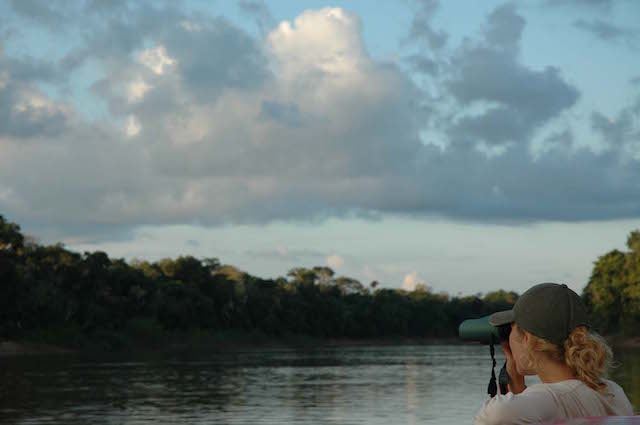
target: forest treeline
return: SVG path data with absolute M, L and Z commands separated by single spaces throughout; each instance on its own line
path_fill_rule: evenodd
M 159 341 L 164 335 L 195 331 L 211 334 L 229 331 L 279 337 L 300 335 L 323 338 L 455 337 L 460 321 L 511 307 L 518 297 L 517 293 L 500 290 L 483 295 L 457 297 L 431 291 L 425 286 L 418 286 L 415 291 L 381 288 L 374 281 L 365 286 L 353 278 L 335 276 L 329 267 L 296 268 L 275 279 L 262 279 L 221 263 L 215 258 L 198 259 L 188 255 L 154 262 L 113 259 L 103 252 L 78 253 L 68 250 L 61 244 L 45 246 L 26 239 L 17 224 L 8 221 L 0 215 L 0 339 L 40 339 L 50 343 L 74 344 L 82 339 L 117 340 L 123 334 L 141 341 Z M 640 232 L 632 232 L 628 239 L 629 252 L 613 251 L 599 258 L 583 295 L 593 313 L 595 324 L 607 333 L 634 333 L 640 320 Z

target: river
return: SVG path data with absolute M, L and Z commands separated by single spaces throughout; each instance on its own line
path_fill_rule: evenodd
M 0 422 L 10 424 L 188 424 L 391 424 L 468 424 L 485 396 L 491 364 L 488 348 L 480 346 L 387 346 L 298 349 L 259 349 L 203 354 L 89 357 L 81 355 L 31 356 L 0 358 Z M 640 350 L 627 350 L 616 353 L 618 365 L 611 377 L 623 386 L 636 411 L 640 411 Z M 505 359 L 497 348 L 499 365 Z

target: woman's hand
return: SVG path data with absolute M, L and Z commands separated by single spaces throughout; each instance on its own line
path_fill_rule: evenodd
M 524 391 L 526 387 L 525 384 L 524 376 L 520 374 L 517 370 L 516 363 L 515 361 L 509 345 L 507 342 L 502 342 L 501 346 L 506 358 L 507 362 L 507 371 L 510 377 L 510 381 L 508 386 L 510 391 L 514 394 L 518 394 Z

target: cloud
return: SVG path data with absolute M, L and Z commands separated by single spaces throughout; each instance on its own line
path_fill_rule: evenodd
M 175 64 L 175 60 L 168 55 L 165 47 L 161 45 L 152 48 L 144 49 L 138 56 L 140 62 L 151 70 L 156 74 L 163 75 L 165 66 L 170 66 Z
M 448 40 L 448 35 L 445 31 L 434 29 L 432 22 L 436 13 L 439 8 L 439 4 L 438 0 L 418 0 L 411 2 L 414 6 L 415 12 L 408 35 L 400 42 L 403 46 L 415 51 L 403 57 L 403 60 L 414 73 L 432 78 L 437 76 L 447 60 L 444 56 L 444 49 Z
M 626 44 L 631 47 L 637 47 L 637 44 L 640 39 L 640 31 L 635 29 L 621 27 L 605 21 L 601 19 L 594 19 L 590 21 L 587 21 L 583 19 L 578 19 L 572 24 L 577 28 L 590 34 L 602 41 L 615 43 L 620 42 Z
M 564 130 L 555 132 L 546 137 L 543 144 L 543 149 L 549 150 L 558 149 L 562 151 L 568 151 L 573 148 L 574 142 L 574 136 L 570 129 L 564 129 Z
M 552 6 L 558 7 L 559 6 L 571 6 L 581 8 L 592 8 L 608 10 L 612 8 L 614 4 L 614 0 L 547 0 L 544 4 L 545 7 Z
M 129 102 L 135 102 L 141 100 L 148 91 L 154 87 L 148 84 L 142 79 L 138 79 L 131 82 L 128 87 L 127 94 L 127 98 Z
M 261 111 L 261 115 L 266 119 L 271 119 L 292 127 L 299 127 L 302 123 L 302 119 L 300 111 L 296 104 L 292 103 L 283 104 L 276 101 L 270 101 L 266 100 L 262 102 Z
M 418 273 L 414 271 L 406 275 L 403 279 L 402 285 L 402 289 L 409 291 L 413 291 L 420 285 L 428 287 L 424 280 Z
M 435 30 L 432 25 L 433 18 L 439 7 L 439 2 L 436 0 L 415 0 L 416 10 L 411 26 L 408 37 L 409 42 L 423 43 L 433 50 L 438 50 L 444 47 L 449 36 L 443 31 Z
M 224 91 L 232 88 L 247 89 L 258 88 L 269 75 L 266 59 L 257 41 L 222 18 L 215 18 L 211 21 L 202 23 L 203 29 L 197 32 L 185 30 L 180 26 L 174 26 L 164 42 L 168 54 L 162 58 L 176 62 L 175 66 L 181 78 L 183 88 L 188 90 L 190 95 L 196 100 L 205 104 L 210 102 Z
M 3 207 L 24 224 L 39 223 L 44 216 L 65 232 L 94 223 L 118 223 L 125 228 L 142 224 L 179 223 L 196 220 L 206 225 L 230 222 L 264 222 L 277 219 L 305 219 L 350 214 L 353 209 L 368 213 L 360 204 L 368 195 L 364 192 L 355 200 L 351 200 L 364 183 L 367 192 L 375 191 L 380 170 L 401 169 L 418 151 L 417 126 L 406 104 L 412 85 L 396 68 L 371 62 L 363 49 L 358 20 L 337 8 L 305 13 L 292 24 L 283 24 L 268 37 L 267 48 L 221 19 L 199 20 L 200 31 L 188 31 L 179 24 L 185 20 L 179 13 L 168 29 L 145 47 L 133 38 L 134 26 L 120 27 L 116 37 L 126 40 L 121 51 L 101 48 L 110 36 L 102 32 L 87 41 L 95 50 L 95 61 L 106 69 L 106 77 L 94 84 L 94 93 L 106 101 L 117 127 L 78 122 L 61 134 L 33 147 L 32 152 L 20 151 L 18 139 L 3 142 L 11 153 L 1 175 L 16 199 Z M 24 179 L 22 169 L 37 167 L 40 181 L 57 182 L 56 197 L 50 187 Z M 191 77 L 194 70 L 213 62 L 211 51 L 215 53 L 216 73 L 201 73 L 203 81 Z M 277 66 L 287 70 L 275 81 L 265 69 Z M 165 58 L 161 73 L 158 63 L 141 60 L 148 58 Z M 257 68 L 253 59 L 260 56 L 265 61 Z M 312 124 L 302 128 L 302 116 Z M 134 13 L 127 21 L 140 22 Z M 144 56 L 150 49 L 161 54 Z M 126 143 L 126 136 L 136 139 L 135 143 Z M 144 91 L 137 82 L 144 81 Z
M 500 46 L 506 49 L 516 51 L 518 50 L 522 32 L 526 24 L 525 18 L 517 14 L 515 4 L 508 3 L 498 7 L 491 12 L 487 20 L 487 27 L 485 36 L 488 43 L 494 46 Z
M 268 36 L 268 45 L 281 70 L 285 72 L 285 76 L 291 78 L 300 77 L 300 73 L 316 72 L 338 76 L 342 75 L 347 76 L 357 73 L 367 59 L 361 36 L 360 20 L 338 8 L 325 8 L 316 11 L 309 10 L 305 11 L 292 22 L 286 21 L 281 22 Z
M 339 269 L 343 267 L 345 263 L 345 261 L 341 256 L 334 254 L 329 256 L 328 256 L 326 260 L 328 266 L 333 269 Z
M 201 244 L 198 240 L 193 239 L 189 239 L 185 241 L 185 245 L 194 248 L 198 248 L 202 245 Z
M 473 108 L 473 112 L 458 115 L 445 131 L 454 143 L 466 144 L 480 141 L 489 145 L 501 145 L 509 142 L 518 143 L 527 143 L 538 129 L 562 112 L 573 106 L 579 98 L 579 90 L 564 81 L 558 69 L 550 66 L 542 70 L 531 69 L 518 62 L 519 41 L 525 24 L 524 18 L 516 14 L 514 6 L 506 5 L 498 8 L 490 14 L 485 31 L 485 42 L 465 42 L 452 57 L 449 74 L 452 75 L 446 83 L 450 93 L 462 107 Z M 446 117 L 446 123 L 451 122 L 450 117 Z
M 53 101 L 35 85 L 14 77 L 16 69 L 6 62 L 0 62 L 0 136 L 7 136 L 21 138 L 31 138 L 41 136 L 49 137 L 58 135 L 64 132 L 72 115 L 70 107 L 65 103 Z
M 320 251 L 311 249 L 307 249 L 287 248 L 284 244 L 273 249 L 250 249 L 243 252 L 243 254 L 254 259 L 269 261 L 286 261 L 292 264 L 306 264 L 310 266 L 322 264 L 323 260 L 326 259 L 326 254 Z
M 616 117 L 610 118 L 598 112 L 593 112 L 591 116 L 591 125 L 594 130 L 601 135 L 603 142 L 607 144 L 610 149 L 627 153 L 636 160 L 640 159 L 640 149 L 638 146 L 638 140 L 640 140 L 640 126 L 638 123 L 640 120 L 640 95 L 634 103 L 624 108 L 618 113 Z
M 72 4 L 67 3 L 59 5 L 55 5 L 51 3 L 43 3 L 36 0 L 11 0 L 10 4 L 13 10 L 18 14 L 28 19 L 52 28 L 64 28 L 65 21 L 72 14 L 73 8 Z
M 364 46 L 360 19 L 337 7 L 305 11 L 294 20 L 281 22 L 259 39 L 223 18 L 189 14 L 178 8 L 137 3 L 90 10 L 86 21 L 72 21 L 86 36 L 68 48 L 58 63 L 0 55 L 0 210 L 30 228 L 50 228 L 65 236 L 110 237 L 141 225 L 263 223 L 276 220 L 317 221 L 332 217 L 401 215 L 444 216 L 461 220 L 520 223 L 530 221 L 603 219 L 640 216 L 636 144 L 637 104 L 625 105 L 610 121 L 597 111 L 592 116 L 593 129 L 609 147 L 597 152 L 576 143 L 569 126 L 552 126 L 576 105 L 581 93 L 553 66 L 534 68 L 524 65 L 518 52 L 526 21 L 512 5 L 500 6 L 489 15 L 480 36 L 451 47 L 434 41 L 430 51 L 413 53 L 412 61 L 424 70 L 422 76 L 439 89 L 432 98 L 400 66 L 371 57 Z M 89 95 L 106 106 L 107 120 L 85 119 L 73 105 L 83 108 L 83 101 L 55 98 L 39 86 L 44 81 L 58 89 L 71 85 L 83 66 L 97 68 Z M 253 253 L 264 258 L 300 257 L 321 265 L 328 254 L 273 250 Z M 434 15 L 436 2 L 421 2 L 423 18 Z M 545 148 L 532 154 L 536 136 Z M 424 132 L 438 143 L 427 143 Z M 20 77 L 19 68 L 32 70 Z
M 437 61 L 431 59 L 422 55 L 416 54 L 406 57 L 405 59 L 410 65 L 413 70 L 418 73 L 423 74 L 433 75 L 433 76 L 437 75 L 440 67 Z
M 34 58 L 29 56 L 18 58 L 9 58 L 5 56 L 0 56 L 0 66 L 6 73 L 10 71 L 12 80 L 17 83 L 46 82 L 60 82 L 64 76 L 57 65 L 53 62 Z M 0 55 L 2 51 L 2 46 L 0 43 Z
M 264 1 L 260 0 L 241 0 L 238 4 L 238 6 L 242 12 L 251 17 L 254 18 L 259 29 L 262 34 L 267 34 L 277 23 Z
M 132 137 L 137 135 L 140 133 L 141 127 L 140 123 L 137 118 L 133 115 L 130 115 L 127 119 L 125 130 L 125 132 L 128 137 Z

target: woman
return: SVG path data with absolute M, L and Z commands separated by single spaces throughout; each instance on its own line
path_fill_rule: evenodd
M 474 418 L 474 425 L 545 423 L 575 417 L 633 415 L 632 406 L 620 386 L 613 382 L 602 378 L 611 360 L 611 350 L 600 336 L 589 331 L 588 316 L 579 296 L 565 285 L 543 283 L 530 288 L 517 301 L 512 310 L 494 313 L 488 321 L 494 326 L 511 325 L 509 343 L 503 342 L 502 347 L 507 360 L 507 370 L 510 376 L 509 393 L 499 394 L 485 402 Z M 525 387 L 525 375 L 538 375 L 542 383 Z

